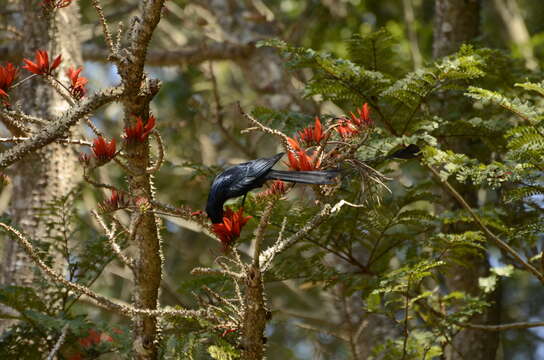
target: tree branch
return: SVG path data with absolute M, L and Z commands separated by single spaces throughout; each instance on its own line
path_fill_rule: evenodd
M 66 323 L 62 329 L 61 334 L 47 358 L 47 360 L 53 360 L 56 354 L 64 342 L 70 325 L 67 324 Z
M 471 216 L 479 227 L 482 229 L 487 238 L 493 241 L 497 246 L 517 260 L 525 269 L 537 277 L 540 282 L 544 283 L 544 275 L 529 263 L 522 258 L 514 249 L 504 242 L 489 230 L 489 229 L 464 199 L 453 187 L 447 180 L 442 178 L 436 170 L 430 165 L 427 166 L 444 187 L 459 203 Z
M 44 127 L 39 133 L 31 136 L 28 140 L 18 144 L 0 154 L 0 168 L 5 168 L 10 165 L 21 159 L 29 153 L 45 146 L 65 135 L 70 128 L 77 123 L 78 120 L 100 107 L 121 97 L 123 90 L 120 86 L 103 90 L 88 98 L 87 98 L 68 110 L 54 121 L 48 127 Z
M 88 296 L 94 304 L 123 316 L 131 317 L 137 314 L 149 317 L 174 316 L 178 316 L 191 318 L 204 316 L 204 312 L 199 310 L 188 310 L 152 309 L 141 309 L 128 305 L 121 305 L 103 296 L 96 293 L 83 285 L 66 280 L 63 276 L 52 269 L 40 259 L 31 243 L 17 230 L 3 223 L 0 223 L 1 228 L 14 235 L 14 237 L 21 245 L 27 254 L 41 270 L 46 275 L 56 282 L 63 285 L 74 292 Z
M 168 50 L 164 49 L 156 50 L 150 50 L 147 54 L 146 65 L 155 66 L 184 66 L 198 64 L 212 60 L 228 60 L 245 58 L 256 50 L 254 43 L 242 44 L 218 43 L 205 43 L 201 45 L 187 46 L 183 48 L 175 50 Z M 94 44 L 88 44 L 83 47 L 83 57 L 85 61 L 103 62 L 107 62 L 109 51 Z M 0 55 L 6 54 L 8 57 L 8 51 L 3 51 L 0 47 Z

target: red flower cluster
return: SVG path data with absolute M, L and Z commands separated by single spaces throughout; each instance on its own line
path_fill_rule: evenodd
M 70 92 L 74 98 L 78 100 L 82 98 L 86 93 L 85 85 L 88 83 L 88 79 L 79 75 L 83 69 L 81 68 L 75 70 L 74 68 L 70 67 L 67 72 L 67 76 L 69 77 L 71 82 L 70 87 Z
M 0 96 L 8 98 L 9 96 L 7 92 L 12 85 L 17 75 L 18 69 L 10 63 L 8 63 L 4 66 L 0 66 Z
M 98 208 L 101 213 L 105 213 L 112 212 L 125 207 L 129 204 L 125 193 L 112 190 L 110 198 L 105 200 L 98 204 Z
M 102 137 L 100 136 L 93 141 L 92 150 L 95 157 L 100 163 L 105 163 L 111 160 L 115 156 L 116 152 L 116 143 L 114 138 L 109 143 Z
M 320 161 L 318 159 L 314 159 L 307 154 L 305 150 L 301 148 L 300 144 L 294 139 L 288 138 L 289 143 L 293 149 L 293 151 L 288 151 L 288 158 L 289 162 L 287 164 L 290 169 L 297 171 L 310 171 L 319 169 L 320 165 Z
M 113 342 L 113 338 L 107 334 L 98 332 L 92 329 L 90 330 L 89 331 L 89 335 L 85 337 L 78 340 L 79 344 L 84 347 L 88 347 L 99 344 L 101 341 Z
M 50 65 L 49 60 L 49 56 L 46 50 L 36 50 L 36 63 L 26 58 L 22 60 L 27 64 L 22 67 L 33 73 L 39 75 L 51 75 L 53 70 L 59 66 L 62 61 L 62 56 L 60 55 L 57 56 Z
M 155 116 L 150 116 L 144 125 L 141 117 L 137 117 L 137 122 L 134 126 L 130 126 L 125 128 L 125 133 L 123 137 L 128 144 L 132 144 L 138 142 L 144 142 L 148 136 L 154 128 L 156 121 Z
M 275 180 L 272 184 L 267 190 L 263 191 L 258 194 L 259 197 L 278 196 L 280 196 L 286 193 L 287 189 L 285 184 L 286 183 L 280 180 Z
M 370 116 L 370 108 L 366 102 L 360 109 L 357 109 L 357 116 L 352 111 L 350 114 L 350 118 L 345 117 L 339 119 L 337 124 L 336 129 L 342 138 L 348 138 L 360 132 L 361 128 L 370 127 L 373 122 Z
M 309 145 L 319 145 L 326 136 L 323 131 L 321 123 L 319 117 L 315 117 L 315 126 L 309 126 L 297 132 L 299 138 L 304 144 Z
M 213 232 L 218 236 L 223 245 L 227 248 L 233 244 L 234 242 L 240 235 L 241 230 L 249 220 L 253 216 L 244 216 L 242 206 L 237 212 L 233 212 L 228 206 L 225 211 L 222 223 L 213 224 L 212 227 Z
M 72 2 L 74 0 L 43 0 L 41 4 L 43 7 L 51 10 L 56 8 L 58 9 L 63 8 L 69 6 Z

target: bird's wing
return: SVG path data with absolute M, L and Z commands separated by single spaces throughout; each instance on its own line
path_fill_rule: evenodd
M 245 173 L 243 177 L 238 181 L 231 185 L 230 190 L 234 192 L 242 191 L 246 192 L 254 188 L 262 186 L 262 183 L 255 183 L 256 179 L 262 177 L 280 160 L 284 153 L 280 153 L 270 158 L 262 158 L 241 164 L 237 165 L 240 170 Z

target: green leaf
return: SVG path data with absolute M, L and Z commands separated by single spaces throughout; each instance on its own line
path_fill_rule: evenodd
M 381 308 L 381 298 L 380 294 L 372 292 L 373 293 L 370 293 L 366 299 L 367 309 L 367 311 L 372 312 L 378 312 Z
M 493 291 L 495 289 L 497 282 L 497 275 L 493 274 L 487 277 L 480 277 L 478 280 L 479 286 L 485 293 L 489 293 Z
M 207 348 L 208 352 L 213 359 L 218 360 L 234 360 L 240 358 L 240 354 L 232 345 L 225 343 L 220 346 L 212 345 Z

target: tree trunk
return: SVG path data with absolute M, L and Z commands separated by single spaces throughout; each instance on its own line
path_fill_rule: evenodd
M 469 41 L 476 37 L 479 29 L 480 9 L 480 5 L 479 0 L 435 0 L 435 18 L 433 48 L 433 57 L 437 58 L 445 56 L 457 51 L 462 43 Z
M 527 68 L 534 70 L 539 70 L 539 65 L 537 59 L 535 58 L 534 51 L 529 32 L 523 18 L 521 10 L 516 0 L 493 0 L 493 5 L 501 20 L 510 40 L 519 50 L 525 61 Z
M 463 43 L 471 41 L 479 33 L 480 5 L 479 0 L 435 0 L 435 20 L 433 46 L 433 54 L 435 58 L 446 56 L 458 50 Z M 479 360 L 495 360 L 499 337 L 498 333 L 473 330 L 461 330 L 454 338 L 447 350 L 446 359 L 451 360 L 460 360 L 464 359 Z M 489 275 L 489 263 L 484 253 L 479 256 L 467 256 L 460 260 L 469 266 L 451 265 L 449 274 L 446 278 L 446 283 L 450 291 L 460 291 L 470 295 L 475 295 L 481 292 L 478 285 L 478 278 Z M 490 294 L 488 301 L 495 302 L 490 309 L 472 320 L 473 322 L 488 323 L 498 322 L 500 307 L 498 303 L 500 293 L 496 291 Z M 477 206 L 475 190 L 467 187 L 461 193 L 471 206 Z M 469 148 L 467 143 L 458 142 L 454 144 L 457 151 L 464 152 Z M 468 230 L 457 227 L 450 229 L 454 232 Z M 453 210 L 458 208 L 456 204 L 452 204 Z
M 77 185 L 77 154 L 73 146 L 53 143 L 31 154 L 9 169 L 9 174 L 13 179 L 13 194 L 10 205 L 9 213 L 13 220 L 14 225 L 22 229 L 32 240 L 51 241 L 58 231 L 54 226 L 48 225 L 49 219 L 42 215 L 38 216 L 39 210 L 53 200 L 67 195 Z M 54 16 L 46 15 L 35 0 L 21 0 L 14 5 L 22 11 L 12 18 L 18 22 L 23 38 L 19 43 L 25 58 L 34 59 L 35 50 L 41 49 L 47 50 L 50 56 L 62 55 L 63 61 L 57 72 L 63 76 L 68 67 L 81 65 L 80 44 L 76 37 L 79 24 L 79 8 L 77 2 L 55 12 Z M 36 77 L 25 82 L 11 98 L 12 102 L 20 101 L 23 111 L 49 120 L 67 108 L 68 104 L 42 79 Z M 15 241 L 7 240 L 3 256 L 1 280 L 3 284 L 32 286 L 34 278 L 34 265 Z M 21 70 L 20 78 L 29 74 L 25 70 Z M 24 135 L 19 132 L 12 130 L 14 136 Z

